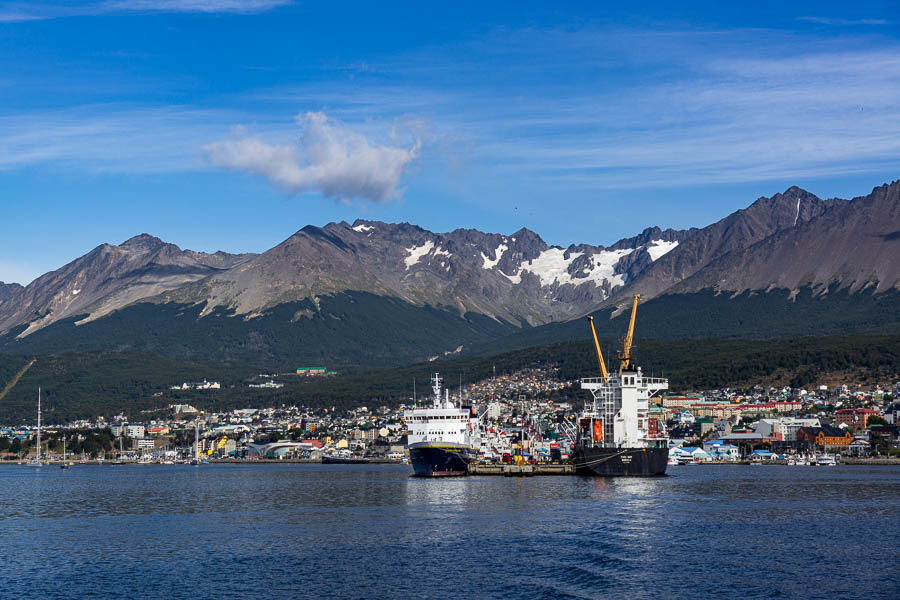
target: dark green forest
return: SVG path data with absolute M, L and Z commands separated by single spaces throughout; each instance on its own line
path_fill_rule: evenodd
M 639 305 L 635 329 L 635 339 L 706 339 L 717 338 L 758 340 L 815 336 L 900 334 L 900 291 L 892 290 L 877 294 L 865 292 L 850 294 L 848 290 L 830 289 L 826 294 L 816 295 L 808 288 L 803 288 L 790 300 L 788 290 L 774 290 L 767 292 L 747 292 L 735 295 L 708 290 L 691 294 L 662 295 Z M 584 318 L 516 331 L 508 336 L 467 347 L 467 353 L 490 354 L 566 341 L 584 339 L 588 331 Z M 628 311 L 611 320 L 612 308 L 592 313 L 599 337 L 620 338 L 627 328 Z
M 318 309 L 311 299 L 277 305 L 261 316 L 247 319 L 220 308 L 201 318 L 204 305 L 139 303 L 87 324 L 74 325 L 83 315 L 64 320 L 17 340 L 21 327 L 0 338 L 0 353 L 37 355 L 110 350 L 158 354 L 182 360 L 255 365 L 270 368 L 289 368 L 304 364 L 325 364 L 339 368 L 372 368 L 414 363 L 445 349 L 507 335 L 518 328 L 482 315 L 469 314 L 463 317 L 453 310 L 429 306 L 419 307 L 398 299 L 357 292 L 350 292 L 322 298 Z
M 147 353 L 181 360 L 215 364 L 252 365 L 262 369 L 289 369 L 302 364 L 324 364 L 344 371 L 393 367 L 416 363 L 461 345 L 466 356 L 488 356 L 561 342 L 587 339 L 584 318 L 537 327 L 520 326 L 473 314 L 462 315 L 450 308 L 413 305 L 400 300 L 355 291 L 322 298 L 318 307 L 310 300 L 281 304 L 254 318 L 245 318 L 220 308 L 201 318 L 202 305 L 140 303 L 87 324 L 73 325 L 80 317 L 64 320 L 17 340 L 14 331 L 0 338 L 0 352 L 23 355 L 39 355 L 112 350 L 125 353 Z M 687 295 L 664 295 L 639 305 L 635 339 L 765 339 L 833 335 L 865 335 L 900 334 L 900 294 L 897 290 L 876 294 L 833 289 L 818 297 L 806 288 L 789 301 L 787 290 L 731 295 L 708 291 Z M 610 320 L 611 308 L 594 314 L 599 336 L 614 339 L 625 333 L 627 313 Z
M 245 385 L 266 367 L 178 360 L 145 353 L 86 352 L 37 357 L 37 361 L 0 403 L 0 424 L 34 423 L 38 385 L 42 387 L 45 421 L 49 424 L 80 418 L 123 413 L 133 417 L 148 419 L 172 403 L 189 403 L 206 410 L 298 404 L 314 407 L 352 408 L 361 405 L 393 405 L 408 402 L 415 378 L 419 397 L 424 397 L 431 372 L 442 372 L 452 390 L 459 382 L 468 383 L 488 377 L 494 367 L 501 374 L 532 366 L 558 365 L 561 376 L 568 379 L 598 375 L 592 345 L 585 339 L 496 354 L 420 363 L 398 368 L 349 372 L 326 378 L 303 378 L 288 373 L 277 378 L 287 384 L 280 390 L 250 389 Z M 669 377 L 672 391 L 684 392 L 719 387 L 745 388 L 759 383 L 804 386 L 828 381 L 835 375 L 857 381 L 894 381 L 900 378 L 900 335 L 820 337 L 771 340 L 638 340 L 635 350 L 636 360 L 646 373 Z M 1 387 L 27 362 L 25 356 L 0 355 Z M 205 379 L 220 381 L 223 389 L 207 391 L 170 391 L 170 385 Z M 606 338 L 600 343 L 609 359 L 618 343 Z M 582 398 L 577 388 L 562 396 Z

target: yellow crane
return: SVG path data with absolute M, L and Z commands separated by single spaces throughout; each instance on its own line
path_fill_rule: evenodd
M 605 379 L 609 376 L 606 368 L 605 363 L 598 340 L 594 325 L 592 316 L 588 316 L 587 319 L 590 325 L 597 358 L 602 378 Z
M 619 375 L 626 369 L 631 370 L 631 352 L 636 313 L 637 306 L 641 295 L 636 293 L 633 297 L 633 302 L 628 329 L 626 335 L 623 339 L 623 351 L 616 356 L 620 360 Z

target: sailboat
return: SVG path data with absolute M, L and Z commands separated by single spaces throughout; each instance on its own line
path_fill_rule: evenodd
M 35 467 L 42 467 L 43 465 L 40 458 L 41 446 L 41 412 L 40 401 L 41 399 L 40 386 L 38 392 L 38 407 L 37 430 L 37 434 L 36 455 L 34 459 L 28 463 L 28 466 Z
M 68 464 L 66 456 L 66 442 L 65 433 L 63 436 L 63 461 L 61 465 L 60 466 L 61 469 L 68 469 L 70 465 Z

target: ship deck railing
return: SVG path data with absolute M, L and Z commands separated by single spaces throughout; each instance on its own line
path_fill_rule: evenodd
M 639 387 L 651 385 L 668 385 L 668 379 L 664 378 L 658 378 L 642 376 L 637 379 L 640 383 Z M 605 378 L 599 377 L 594 377 L 590 378 L 583 378 L 580 380 L 581 384 L 592 384 L 611 385 L 613 381 L 618 379 L 618 377 L 609 377 Z

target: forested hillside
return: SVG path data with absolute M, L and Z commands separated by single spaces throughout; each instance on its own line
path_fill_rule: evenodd
M 532 366 L 557 365 L 563 378 L 574 379 L 598 374 L 591 343 L 584 339 L 493 355 L 429 362 L 398 368 L 340 374 L 329 378 L 304 378 L 287 371 L 276 378 L 286 386 L 277 390 L 247 388 L 261 369 L 254 367 L 179 361 L 147 354 L 79 353 L 41 357 L 0 403 L 0 423 L 34 423 L 37 386 L 43 387 L 45 421 L 50 423 L 122 412 L 145 420 L 172 403 L 187 402 L 205 410 L 299 404 L 315 407 L 345 408 L 409 402 L 415 378 L 420 398 L 425 394 L 430 374 L 438 370 L 451 388 L 488 377 L 494 368 L 501 374 Z M 892 382 L 900 379 L 900 336 L 875 336 L 867 337 L 823 337 L 782 340 L 638 340 L 635 350 L 637 361 L 647 373 L 669 377 L 672 391 L 681 392 L 727 386 L 743 388 L 759 384 L 803 386 L 841 382 Z M 205 378 L 221 382 L 223 389 L 202 391 L 171 391 L 171 385 Z M 1 387 L 27 362 L 24 357 L 0 355 Z M 608 338 L 600 343 L 610 357 L 617 344 Z M 566 394 L 571 399 L 583 399 L 583 394 L 575 388 Z

